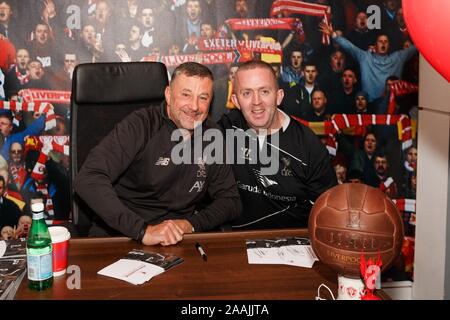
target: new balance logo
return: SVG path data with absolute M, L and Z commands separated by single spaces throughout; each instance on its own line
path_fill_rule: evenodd
M 165 166 L 169 165 L 170 161 L 170 158 L 165 158 L 161 157 L 156 161 L 155 165 L 158 166 Z
M 267 188 L 273 185 L 278 185 L 278 183 L 276 181 L 272 180 L 261 174 L 262 173 L 258 170 L 255 169 L 253 170 L 256 177 L 265 188 Z

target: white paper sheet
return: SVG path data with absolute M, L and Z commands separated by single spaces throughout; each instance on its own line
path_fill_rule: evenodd
M 126 259 L 121 259 L 116 262 L 104 268 L 98 272 L 98 274 L 115 278 L 126 281 L 135 285 L 141 284 L 151 279 L 151 278 L 164 272 L 164 268 L 148 263 L 142 261 Z
M 248 264 L 283 264 L 309 268 L 312 268 L 315 261 L 319 261 L 308 241 L 309 240 L 304 241 L 299 238 L 287 238 L 285 239 L 282 238 L 278 239 L 269 239 L 247 240 L 247 248 Z M 297 243 L 306 243 L 304 244 L 295 244 Z

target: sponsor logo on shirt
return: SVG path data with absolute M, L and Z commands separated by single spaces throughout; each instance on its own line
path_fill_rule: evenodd
M 170 162 L 170 158 L 158 157 L 160 158 L 156 161 L 155 166 L 168 166 Z
M 274 185 L 278 185 L 278 183 L 276 181 L 272 180 L 261 174 L 261 173 L 259 170 L 253 169 L 253 171 L 256 177 L 265 188 L 267 188 Z
M 290 159 L 286 157 L 281 157 L 281 161 L 283 164 L 283 166 L 281 170 L 281 175 L 284 176 L 292 176 L 292 170 L 289 168 L 290 166 L 291 159 Z
M 202 191 L 205 183 L 204 181 L 196 181 L 189 191 L 190 194 L 194 189 L 198 191 L 195 191 L 198 193 Z
M 197 165 L 198 165 L 197 176 L 199 178 L 206 178 L 206 169 L 205 165 L 206 161 L 204 159 L 200 158 L 198 158 Z
M 239 189 L 243 190 L 243 191 L 257 194 L 261 194 L 266 197 L 272 200 L 277 201 L 290 202 L 294 202 L 298 201 L 296 196 L 274 194 L 266 190 L 264 190 L 258 186 L 254 186 L 242 183 L 239 181 L 237 181 L 237 185 Z M 305 201 L 304 199 L 303 202 Z

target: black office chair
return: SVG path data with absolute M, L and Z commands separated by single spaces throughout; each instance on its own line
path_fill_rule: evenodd
M 133 111 L 148 106 L 158 106 L 164 99 L 164 91 L 168 83 L 167 69 L 164 64 L 156 62 L 133 62 L 123 63 L 97 63 L 81 64 L 76 67 L 73 74 L 71 104 L 71 144 L 70 148 L 71 166 L 71 173 L 72 219 L 77 228 L 79 236 L 87 236 L 94 213 L 74 192 L 73 182 L 89 152 L 96 145 L 113 129 L 114 125 L 120 121 L 127 115 Z

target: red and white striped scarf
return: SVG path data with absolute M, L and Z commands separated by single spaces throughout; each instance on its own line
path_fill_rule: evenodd
M 21 85 L 23 85 L 29 82 L 30 76 L 29 72 L 27 70 L 25 74 L 22 74 L 19 70 L 18 66 L 16 64 L 15 68 L 16 76 L 19 81 Z
M 63 104 L 70 104 L 71 91 L 54 90 L 36 89 L 23 89 L 18 92 L 18 96 L 22 97 L 24 101 L 29 103 L 34 102 L 45 102 Z
M 268 18 L 264 19 L 229 19 L 224 22 L 229 25 L 232 30 L 260 30 L 264 29 L 277 30 L 281 29 L 282 30 L 292 30 L 295 19 L 293 18 Z
M 414 199 L 392 199 L 392 201 L 396 204 L 397 208 L 401 211 L 412 212 L 416 212 L 416 200 Z
M 48 153 L 41 152 L 31 174 L 31 176 L 34 180 L 39 181 L 43 181 L 41 180 L 45 179 L 45 164 L 48 158 Z
M 407 161 L 405 161 L 404 164 L 405 169 L 410 172 L 414 172 L 416 169 L 416 165 L 417 167 L 416 163 L 411 163 L 411 164 Z
M 337 155 L 337 151 L 338 145 L 335 135 L 331 134 L 327 134 L 326 147 L 330 155 L 335 156 Z
M 418 92 L 418 85 L 416 84 L 400 80 L 394 82 L 390 86 L 390 92 L 388 109 L 387 113 L 390 114 L 395 114 L 396 98 L 398 96 L 402 96 Z
M 247 52 L 241 52 L 237 50 L 232 51 L 220 52 L 213 52 L 205 53 L 200 52 L 195 54 L 177 55 L 164 56 L 154 55 L 145 56 L 141 61 L 155 61 L 164 63 L 168 67 L 175 67 L 185 62 L 196 62 L 207 65 L 214 64 L 225 64 L 243 62 L 247 61 L 252 60 L 252 55 Z
M 340 131 L 340 130 L 345 128 L 362 126 L 375 125 L 397 125 L 399 133 L 399 138 L 402 142 L 402 149 L 404 150 L 412 145 L 412 132 L 411 121 L 409 117 L 405 115 L 389 115 L 391 114 L 383 115 L 373 114 L 369 115 L 365 114 L 364 115 L 358 114 L 335 114 L 332 121 L 331 121 L 336 132 Z
M 0 109 L 10 110 L 14 113 L 19 111 L 32 112 L 44 113 L 46 115 L 45 130 L 50 130 L 56 126 L 56 117 L 54 111 L 54 107 L 50 103 L 44 102 L 30 102 L 32 103 L 15 101 L 0 101 Z
M 292 118 L 299 122 L 308 127 L 314 127 L 316 134 L 318 134 L 325 135 L 327 139 L 326 142 L 326 147 L 330 155 L 336 156 L 337 152 L 338 144 L 335 135 L 336 131 L 332 125 L 331 121 L 319 122 L 309 122 L 299 118 L 291 115 Z M 318 129 L 319 133 L 316 132 Z
M 270 15 L 273 16 L 277 16 L 278 14 L 289 13 L 293 13 L 307 15 L 312 16 L 323 17 L 323 22 L 328 25 L 330 24 L 331 14 L 331 7 L 326 5 L 314 4 L 301 1 L 291 0 L 275 0 L 272 5 Z M 323 34 L 322 39 L 322 44 L 327 45 L 331 44 L 329 35 Z
M 294 116 L 290 116 L 297 121 L 311 128 L 316 134 L 325 135 L 327 136 L 327 141 L 326 145 L 330 154 L 336 155 L 337 144 L 335 135 L 343 129 L 353 127 L 358 129 L 355 133 L 362 133 L 365 131 L 359 129 L 372 125 L 397 125 L 398 128 L 399 138 L 402 142 L 402 149 L 404 150 L 412 145 L 412 132 L 411 121 L 409 117 L 405 115 L 390 115 L 368 114 L 334 114 L 332 121 L 316 122 L 309 122 Z
M 265 42 L 257 40 L 241 40 L 227 39 L 217 38 L 207 39 L 201 38 L 198 43 L 199 50 L 204 51 L 232 51 L 236 50 L 241 51 L 249 51 L 272 54 L 282 54 L 281 44 L 277 42 Z
M 10 163 L 9 166 L 9 172 L 10 178 L 12 181 L 17 187 L 20 191 L 20 189 L 25 181 L 26 177 L 26 171 L 23 165 L 15 165 L 14 163 Z
M 39 136 L 39 142 L 36 141 L 36 137 L 27 138 L 27 142 L 26 147 L 27 149 L 27 145 L 33 145 L 31 148 L 40 150 L 40 154 L 31 174 L 32 178 L 37 181 L 43 180 L 45 177 L 44 171 L 45 167 L 45 163 L 47 162 L 49 152 L 53 150 L 54 151 L 69 156 L 69 140 L 68 136 Z
M 400 138 L 401 136 L 402 146 L 402 150 L 404 150 L 408 148 L 413 145 L 412 137 L 412 133 L 411 120 L 408 116 L 404 115 L 401 115 L 401 116 L 397 123 L 399 135 Z

